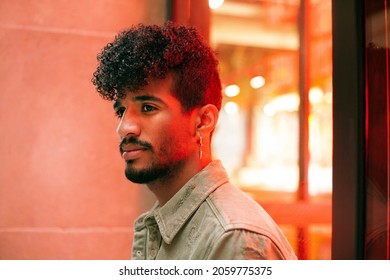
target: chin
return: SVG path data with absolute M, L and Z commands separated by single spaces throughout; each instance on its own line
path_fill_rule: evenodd
M 143 165 L 139 162 L 135 163 L 136 162 L 132 163 L 128 162 L 126 167 L 125 174 L 128 180 L 133 181 L 131 182 L 142 184 L 146 184 L 154 181 L 158 179 L 162 179 L 170 177 L 174 174 L 178 164 L 166 163 Z
M 130 168 L 128 165 L 125 171 L 126 178 L 130 181 L 134 183 L 141 184 L 146 184 L 151 182 L 155 180 L 161 176 L 161 174 L 159 171 L 152 168 L 136 168 L 133 164 Z

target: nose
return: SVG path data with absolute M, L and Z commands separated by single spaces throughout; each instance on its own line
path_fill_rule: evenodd
M 126 110 L 121 118 L 117 128 L 117 134 L 122 138 L 126 137 L 130 135 L 137 136 L 139 136 L 141 132 L 140 124 L 138 118 L 128 110 Z

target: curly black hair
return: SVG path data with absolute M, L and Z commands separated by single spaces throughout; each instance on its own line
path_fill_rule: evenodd
M 145 87 L 148 83 L 148 79 L 164 79 L 168 73 L 172 73 L 174 80 L 173 94 L 181 103 L 183 111 L 187 112 L 194 108 L 208 104 L 213 104 L 220 110 L 222 97 L 221 90 L 221 83 L 218 71 L 218 63 L 215 54 L 211 48 L 194 27 L 187 27 L 168 21 L 163 26 L 138 24 L 117 34 L 113 42 L 107 44 L 97 56 L 98 66 L 93 75 L 92 82 L 95 86 L 97 91 L 103 98 L 111 101 L 125 96 L 126 92 L 135 92 Z

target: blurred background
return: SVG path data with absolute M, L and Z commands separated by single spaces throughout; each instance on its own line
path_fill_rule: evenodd
M 0 140 L 0 259 L 130 259 L 134 219 L 152 206 L 155 200 L 146 187 L 133 184 L 125 179 L 123 163 L 118 152 L 117 122 L 110 103 L 101 99 L 94 89 L 91 79 L 96 66 L 96 54 L 120 31 L 138 22 L 160 24 L 167 20 L 197 27 L 215 50 L 219 59 L 224 97 L 219 124 L 214 135 L 213 150 L 216 157 L 222 160 L 233 182 L 260 203 L 282 228 L 300 259 L 338 259 L 334 254 L 349 238 L 342 226 L 335 245 L 334 209 L 343 220 L 337 220 L 337 229 L 343 221 L 366 219 L 360 210 L 353 208 L 350 216 L 344 214 L 343 206 L 367 203 L 349 195 L 344 190 L 364 192 L 366 173 L 358 173 L 355 165 L 366 166 L 367 162 L 362 160 L 354 164 L 355 155 L 369 156 L 364 149 L 352 151 L 353 156 L 348 157 L 348 148 L 335 154 L 334 149 L 351 140 L 344 133 L 355 132 L 350 147 L 364 139 L 366 107 L 362 106 L 357 113 L 360 126 L 351 123 L 354 130 L 334 126 L 334 115 L 341 121 L 346 115 L 345 111 L 339 114 L 334 111 L 333 31 L 332 0 L 151 0 L 52 1 L 1 0 L 0 5 L 0 125 L 2 133 Z M 387 12 L 387 8 L 379 4 L 371 9 L 359 8 L 360 14 L 352 12 L 345 20 L 369 18 L 373 40 L 381 38 L 387 24 L 375 19 Z M 363 87 L 356 91 L 342 90 L 339 98 L 364 98 Z M 358 229 L 354 222 L 350 228 L 361 236 L 360 243 L 351 236 L 353 242 L 364 248 L 365 223 Z M 349 0 L 337 5 L 338 11 L 355 11 L 357 4 Z M 346 156 L 352 164 L 337 161 L 341 166 L 334 177 L 334 158 Z M 389 225 L 387 184 L 385 195 L 384 225 Z M 364 54 L 359 57 L 360 64 L 349 70 L 362 74 L 359 67 L 364 67 Z M 360 258 L 354 247 L 346 258 Z M 341 169 L 348 167 L 355 168 L 351 177 Z M 387 152 L 382 167 L 388 167 Z M 344 65 L 342 53 L 337 63 Z M 385 66 L 378 74 L 388 73 Z M 357 31 L 353 23 L 348 31 Z M 387 87 L 380 96 L 388 96 Z M 336 186 L 344 191 L 341 195 L 336 191 Z M 385 133 L 388 124 L 384 119 Z M 357 33 L 347 32 L 345 36 Z

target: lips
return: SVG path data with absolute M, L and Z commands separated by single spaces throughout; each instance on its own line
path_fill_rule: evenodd
M 125 144 L 120 146 L 122 147 L 121 148 L 122 158 L 127 161 L 137 159 L 143 152 L 147 150 L 147 148 L 142 146 L 130 144 Z

